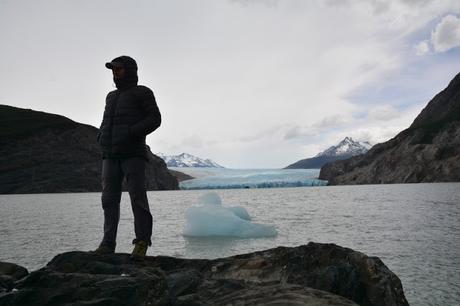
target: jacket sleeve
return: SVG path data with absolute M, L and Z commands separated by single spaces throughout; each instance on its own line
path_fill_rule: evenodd
M 105 122 L 105 118 L 104 118 L 97 133 L 96 141 L 99 143 L 101 143 L 101 141 L 102 133 Z
M 105 124 L 105 110 L 104 113 L 103 119 L 97 133 L 96 141 L 99 143 L 100 143 L 100 141 L 102 134 L 102 130 Z
M 131 135 L 136 136 L 144 136 L 149 134 L 158 128 L 161 124 L 161 115 L 153 93 L 150 89 L 146 88 L 140 97 L 140 102 L 139 100 L 140 107 L 145 116 L 142 120 L 131 126 L 129 131 Z

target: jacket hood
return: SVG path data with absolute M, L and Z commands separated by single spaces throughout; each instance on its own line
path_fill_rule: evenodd
M 138 69 L 136 61 L 132 58 L 128 56 L 121 56 L 113 59 L 112 61 L 105 64 L 106 68 L 111 69 L 115 67 L 122 67 L 126 70 L 123 78 L 119 79 L 113 78 L 113 80 L 118 90 L 119 89 L 126 89 L 137 85 L 138 81 L 137 69 Z

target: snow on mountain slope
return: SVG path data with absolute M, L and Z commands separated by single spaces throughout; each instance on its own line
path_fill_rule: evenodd
M 338 145 L 329 147 L 329 148 L 322 152 L 318 153 L 315 157 L 326 156 L 342 156 L 346 155 L 349 156 L 353 156 L 366 153 L 372 146 L 368 141 L 364 142 L 354 141 L 351 137 L 347 137 L 341 141 Z
M 168 167 L 196 167 L 203 168 L 201 167 L 220 168 L 225 168 L 210 159 L 204 159 L 191 155 L 192 154 L 183 153 L 179 155 L 166 155 L 162 153 L 158 153 L 156 154 L 164 160 Z

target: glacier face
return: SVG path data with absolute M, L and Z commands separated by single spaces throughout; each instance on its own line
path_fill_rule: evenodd
M 187 153 L 183 153 L 178 155 L 168 155 L 161 153 L 156 154 L 164 160 L 168 167 L 177 167 L 181 168 L 184 167 L 213 168 L 225 168 L 210 159 L 203 159 Z
M 319 169 L 205 169 L 207 170 L 189 168 L 186 171 L 180 170 L 191 176 L 195 177 L 195 179 L 180 182 L 180 189 L 232 189 L 255 188 L 299 187 L 308 186 L 322 186 L 327 185 L 327 181 L 318 179 Z

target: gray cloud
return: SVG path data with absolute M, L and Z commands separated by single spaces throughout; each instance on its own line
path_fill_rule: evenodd
M 400 2 L 409 6 L 413 6 L 418 7 L 424 6 L 434 1 L 432 0 L 399 0 Z
M 347 6 L 349 3 L 349 1 L 347 0 L 326 0 L 325 3 L 330 6 Z
M 262 5 L 270 7 L 276 7 L 278 4 L 278 0 L 228 0 L 232 3 L 238 4 L 243 6 L 256 5 Z
M 192 135 L 192 136 L 187 137 L 182 140 L 182 145 L 187 147 L 196 148 L 202 148 L 203 146 L 203 140 L 200 136 L 196 135 Z
M 303 129 L 299 126 L 294 126 L 287 130 L 284 136 L 284 139 L 287 140 L 298 138 L 302 136 L 303 135 L 302 130 Z
M 363 0 L 295 1 L 255 0 L 200 1 L 200 5 L 188 0 L 143 1 L 134 6 L 124 6 L 122 0 L 115 0 L 108 12 L 106 4 L 100 1 L 29 1 L 1 0 L 0 5 L 0 67 L 9 73 L 0 74 L 0 103 L 65 115 L 77 121 L 94 125 L 100 125 L 106 93 L 113 89 L 112 77 L 102 64 L 121 54 L 131 55 L 138 61 L 140 69 L 140 83 L 150 87 L 155 93 L 164 120 L 160 129 L 148 137 L 148 142 L 154 151 L 162 151 L 167 154 L 184 152 L 211 157 L 225 164 L 241 167 L 279 167 L 299 154 L 317 154 L 318 145 L 334 143 L 342 130 L 348 137 L 350 128 L 361 127 L 361 120 L 333 115 L 352 113 L 356 105 L 347 98 L 360 88 L 373 88 L 357 98 L 361 103 L 359 112 L 366 115 L 373 106 L 368 101 L 389 101 L 396 106 L 398 102 L 384 91 L 376 100 L 379 90 L 394 82 L 404 90 L 398 100 L 408 99 L 423 92 L 434 93 L 450 76 L 456 65 L 445 65 L 444 55 L 434 56 L 425 66 L 416 64 L 423 59 L 407 54 L 408 36 L 425 28 L 429 22 L 441 16 L 460 13 L 458 0 L 433 1 L 391 0 L 387 13 L 373 14 L 386 11 L 382 1 Z M 404 78 L 400 73 L 408 68 L 417 78 Z M 383 121 L 374 121 L 373 125 L 384 125 Z M 30 71 L 40 71 L 40 78 Z M 68 67 L 69 57 L 75 65 Z M 370 132 L 380 136 L 379 129 Z
M 310 125 L 306 126 L 295 125 L 288 128 L 284 135 L 283 140 L 289 140 L 301 138 L 307 138 L 311 137 L 316 136 L 328 130 L 343 126 L 350 122 L 350 118 L 344 115 L 333 115 L 324 117 L 320 120 Z
M 354 6 L 359 7 L 367 7 L 372 14 L 375 15 L 391 14 L 402 9 L 404 5 L 407 9 L 414 10 L 420 9 L 427 6 L 433 2 L 433 0 L 369 0 L 326 0 L 325 3 L 330 6 L 341 7 L 345 7 L 345 8 Z
M 400 113 L 397 109 L 390 105 L 381 105 L 383 106 L 378 106 L 372 109 L 368 112 L 368 116 L 370 119 L 382 121 L 386 121 L 394 119 L 400 117 Z
M 436 52 L 444 52 L 456 47 L 460 46 L 460 18 L 458 18 L 454 15 L 447 15 L 437 24 L 434 30 L 431 35 L 431 41 Z
M 283 139 L 285 140 L 289 140 L 310 138 L 318 135 L 318 131 L 309 127 L 303 127 L 296 125 L 297 126 L 290 127 L 285 133 Z
M 245 142 L 250 142 L 263 139 L 272 137 L 276 135 L 285 128 L 285 125 L 277 125 L 272 127 L 271 127 L 258 132 L 254 134 L 249 134 L 245 136 L 238 138 L 238 141 Z
M 345 124 L 349 122 L 350 120 L 347 116 L 341 115 L 334 115 L 330 116 L 327 116 L 312 125 L 312 127 L 320 129 L 324 129 L 336 127 Z
M 414 47 L 416 54 L 416 55 L 421 56 L 428 54 L 430 51 L 430 41 L 428 40 L 424 40 L 415 45 Z
M 391 3 L 388 1 L 384 0 L 378 1 L 375 0 L 371 2 L 371 4 L 373 9 L 373 13 L 376 15 L 385 13 L 388 11 L 389 11 Z

